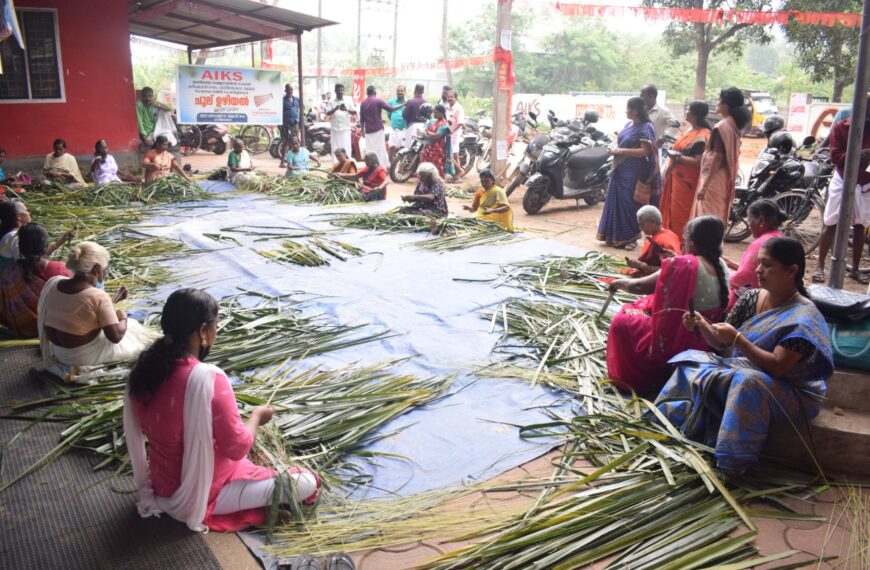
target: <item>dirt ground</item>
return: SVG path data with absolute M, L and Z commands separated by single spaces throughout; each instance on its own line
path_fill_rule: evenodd
M 579 206 L 573 201 L 550 201 L 538 215 L 528 215 L 521 206 L 524 189 L 520 188 L 509 199 L 514 208 L 514 220 L 516 228 L 548 232 L 552 238 L 586 249 L 609 251 L 614 255 L 626 255 L 625 251 L 606 247 L 595 239 L 599 219 L 603 209 L 603 202 L 590 207 L 581 201 Z M 764 139 L 747 137 L 742 140 L 740 167 L 746 179 L 764 145 Z M 203 173 L 225 165 L 226 155 L 218 156 L 201 151 L 184 159 L 196 171 Z M 282 170 L 278 168 L 278 161 L 262 153 L 252 158 L 257 170 L 271 174 L 281 174 Z M 738 262 L 751 240 L 747 239 L 740 243 L 725 243 L 723 249 L 725 258 Z M 391 184 L 387 193 L 392 197 L 413 192 L 413 183 Z M 458 215 L 469 215 L 460 208 L 464 201 L 457 199 L 448 199 L 451 213 Z M 475 187 L 478 183 L 475 170 L 466 176 L 460 187 Z M 865 293 L 867 288 L 847 278 L 845 284 L 846 289 Z M 816 265 L 817 249 L 807 259 L 808 275 Z M 329 169 L 330 157 L 321 157 L 323 169 Z M 636 256 L 638 252 L 628 252 L 628 256 Z

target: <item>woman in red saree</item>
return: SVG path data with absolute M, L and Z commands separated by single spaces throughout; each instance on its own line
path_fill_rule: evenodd
M 700 162 L 710 135 L 710 126 L 706 119 L 709 110 L 706 101 L 695 101 L 690 103 L 685 118 L 691 128 L 674 143 L 665 176 L 663 193 L 660 204 L 664 227 L 682 238 L 687 223 L 690 219 L 700 174 Z
M 443 105 L 439 104 L 434 106 L 433 117 L 427 125 L 425 132 L 420 133 L 420 137 L 427 141 L 421 153 L 420 163 L 432 163 L 437 167 L 441 179 L 445 178 L 445 173 L 450 175 L 454 173 L 452 161 L 452 151 L 450 141 L 450 130 L 449 123 L 446 119 L 446 110 Z
M 653 395 L 659 391 L 670 375 L 669 359 L 687 349 L 709 350 L 707 342 L 699 335 L 694 335 L 681 326 L 683 314 L 694 309 L 712 323 L 720 322 L 724 318 L 728 300 L 728 289 L 725 266 L 721 260 L 721 248 L 725 227 L 721 220 L 712 216 L 705 216 L 691 221 L 688 226 L 686 240 L 686 254 L 663 260 L 661 271 L 640 279 L 618 279 L 609 284 L 611 291 L 622 289 L 632 293 L 650 295 L 625 306 L 613 319 L 608 334 L 606 357 L 609 377 L 618 388 L 625 391 L 632 390 L 643 395 Z
M 745 106 L 742 92 L 734 87 L 721 90 L 717 111 L 723 117 L 712 130 L 710 141 L 701 157 L 699 181 L 692 212 L 693 218 L 705 215 L 713 215 L 718 217 L 727 225 L 731 206 L 735 196 L 736 179 L 739 171 L 739 159 L 742 131 L 751 117 L 751 111 Z

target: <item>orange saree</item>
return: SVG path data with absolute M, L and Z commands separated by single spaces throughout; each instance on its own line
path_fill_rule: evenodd
M 691 218 L 692 210 L 700 174 L 700 164 L 692 165 L 678 162 L 671 160 L 666 171 L 663 192 L 660 205 L 663 221 L 663 227 L 672 231 L 678 236 L 682 237 L 686 225 Z M 710 135 L 709 129 L 701 128 L 690 130 L 677 140 L 673 146 L 673 150 L 680 152 L 684 155 L 693 157 L 701 155 Z

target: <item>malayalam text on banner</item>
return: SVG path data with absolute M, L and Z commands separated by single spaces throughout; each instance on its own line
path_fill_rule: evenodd
M 277 70 L 191 65 L 178 65 L 178 107 L 179 123 L 185 124 L 200 123 L 253 124 L 280 125 L 282 121 L 282 95 L 281 72 Z

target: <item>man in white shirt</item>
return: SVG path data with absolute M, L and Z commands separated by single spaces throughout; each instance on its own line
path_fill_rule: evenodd
M 349 150 L 352 148 L 351 131 L 351 119 L 355 120 L 357 113 L 357 108 L 351 99 L 344 99 L 344 84 L 335 84 L 335 98 L 328 106 L 326 116 L 331 123 L 331 147 L 334 156 L 335 149 L 342 148 Z
M 654 85 L 647 85 L 641 89 L 640 96 L 646 105 L 647 111 L 654 128 L 656 135 L 656 146 L 660 148 L 664 141 L 664 136 L 667 134 L 676 135 L 675 130 L 667 124 L 675 119 L 672 114 L 667 108 L 657 104 L 658 91 Z
M 465 174 L 460 165 L 459 156 L 459 149 L 463 133 L 463 125 L 465 117 L 463 107 L 458 103 L 455 90 L 450 90 L 447 95 L 448 110 L 447 117 L 450 125 L 451 135 L 451 151 L 453 159 L 454 173 L 454 179 L 461 179 Z

